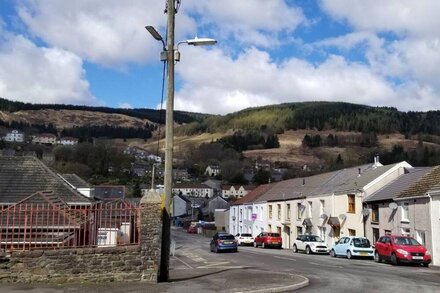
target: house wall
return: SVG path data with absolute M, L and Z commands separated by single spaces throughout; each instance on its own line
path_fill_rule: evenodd
M 267 220 L 267 203 L 254 203 L 252 206 L 253 213 L 257 214 L 257 217 L 255 221 L 253 221 L 253 226 L 252 233 L 253 237 L 257 236 L 260 232 L 268 231 Z
M 239 209 L 240 205 L 235 205 L 230 208 L 229 221 L 229 233 L 236 235 L 237 233 L 241 233 L 239 231 Z
M 253 220 L 252 222 L 253 205 L 251 204 L 246 204 L 242 206 L 243 213 L 243 217 L 242 226 L 243 226 L 242 233 L 253 233 Z
M 397 232 L 398 219 L 396 215 L 398 210 L 397 209 L 393 210 L 389 208 L 389 204 L 393 201 L 384 201 L 386 202 L 373 203 L 368 204 L 369 215 L 366 219 L 365 226 L 366 236 L 372 243 L 376 242 L 373 236 L 373 230 L 374 228 L 379 230 L 379 237 L 385 235 L 387 230 L 393 233 Z M 379 222 L 372 222 L 372 207 L 375 203 L 379 206 Z
M 178 196 L 174 196 L 173 199 L 173 216 L 176 217 L 180 216 L 188 214 L 187 213 L 187 202 Z
M 431 204 L 430 208 L 431 222 L 432 246 L 431 250 L 433 262 L 433 265 L 440 266 L 440 194 L 431 194 Z

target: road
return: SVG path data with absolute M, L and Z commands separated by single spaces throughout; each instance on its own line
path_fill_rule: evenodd
M 209 239 L 200 235 L 188 234 L 181 230 L 173 230 L 173 237 L 176 242 L 175 256 L 171 258 L 171 276 L 175 270 L 211 269 L 225 270 L 234 269 L 239 275 L 241 269 L 250 268 L 256 268 L 267 271 L 302 275 L 310 279 L 310 285 L 297 292 L 380 292 L 384 291 L 393 292 L 440 292 L 440 268 L 425 268 L 413 265 L 393 266 L 389 264 L 379 264 L 367 259 L 359 259 L 333 258 L 328 255 L 307 255 L 300 253 L 294 253 L 290 250 L 265 249 L 250 247 L 240 247 L 238 253 L 222 253 L 216 254 L 209 251 Z

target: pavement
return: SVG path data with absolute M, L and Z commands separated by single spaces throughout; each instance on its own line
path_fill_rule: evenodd
M 170 282 L 154 284 L 137 282 L 124 283 L 84 284 L 65 284 L 48 286 L 43 284 L 25 284 L 1 285 L 0 292 L 26 293 L 29 292 L 66 293 L 89 292 L 95 293 L 104 292 L 122 292 L 126 293 L 135 292 L 146 292 L 150 293 L 163 292 L 173 293 L 216 292 L 251 292 L 255 293 L 276 292 L 290 292 L 308 285 L 309 281 L 307 278 L 299 275 L 273 272 L 252 268 L 239 267 L 241 268 L 210 269 L 208 268 L 188 270 L 174 270 L 170 271 Z

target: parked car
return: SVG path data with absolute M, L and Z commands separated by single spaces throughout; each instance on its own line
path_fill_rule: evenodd
M 238 245 L 252 245 L 254 243 L 254 239 L 250 233 L 239 233 L 237 234 L 236 234 L 235 238 L 238 242 Z
M 415 239 L 409 236 L 403 236 L 387 235 L 379 238 L 379 239 L 375 244 L 375 251 L 374 258 L 376 262 L 382 262 L 382 260 L 389 260 L 394 266 L 402 262 L 409 263 L 417 263 L 421 264 L 427 268 L 431 262 L 431 255 L 429 251 Z
M 368 239 L 364 237 L 352 236 L 343 237 L 338 241 L 334 244 L 329 254 L 334 257 L 339 256 L 345 256 L 349 259 L 356 257 L 367 257 L 374 258 L 374 250 L 370 243 Z
M 259 235 L 254 238 L 254 247 L 256 247 L 261 246 L 262 248 L 271 247 L 281 248 L 282 246 L 282 239 L 279 233 L 263 232 L 262 231 Z
M 238 242 L 233 235 L 227 233 L 223 233 L 219 232 L 221 233 L 216 233 L 213 237 L 210 243 L 210 251 L 218 253 L 220 251 L 224 251 L 229 250 L 235 252 L 239 251 L 238 250 Z
M 195 226 L 190 226 L 189 228 L 188 226 L 187 233 L 189 233 L 197 234 L 197 227 Z
M 330 250 L 326 244 L 319 236 L 313 235 L 299 235 L 295 241 L 294 242 L 293 247 L 293 251 L 296 253 L 300 251 L 304 251 L 306 254 L 317 253 L 324 253 L 328 254 Z

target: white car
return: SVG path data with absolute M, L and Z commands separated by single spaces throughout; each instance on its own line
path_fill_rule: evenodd
M 252 234 L 244 233 L 239 233 L 235 235 L 235 239 L 237 240 L 239 246 L 240 245 L 252 245 L 254 241 L 254 237 L 252 237 Z
M 326 244 L 319 236 L 313 235 L 299 235 L 295 241 L 294 242 L 293 247 L 293 251 L 296 253 L 300 251 L 304 251 L 306 254 L 317 253 L 323 253 L 328 254 L 330 250 Z
M 330 255 L 334 257 L 339 256 L 345 256 L 350 259 L 354 257 L 365 257 L 374 258 L 374 250 L 370 243 L 368 239 L 364 237 L 348 236 L 347 237 L 343 237 L 338 241 L 334 244 L 331 250 Z

